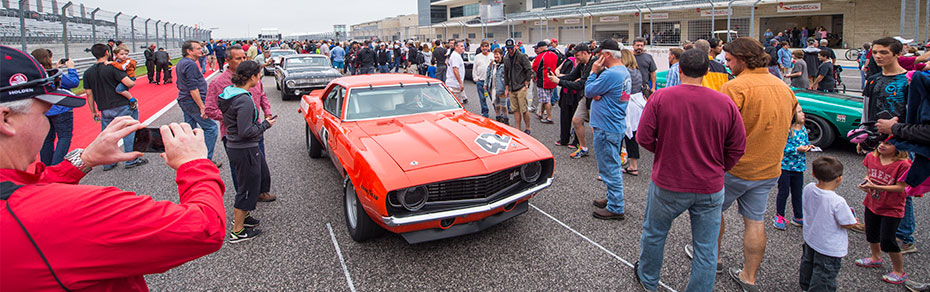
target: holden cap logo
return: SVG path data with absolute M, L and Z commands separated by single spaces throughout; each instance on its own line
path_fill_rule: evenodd
M 12 75 L 9 80 L 9 85 L 12 86 L 28 82 L 28 79 L 25 74 L 21 73 L 17 73 L 13 75 Z
M 481 147 L 485 151 L 492 154 L 497 154 L 501 151 L 507 150 L 510 145 L 510 142 L 512 138 L 508 136 L 503 136 L 492 133 L 485 133 L 480 135 L 475 139 L 475 143 Z

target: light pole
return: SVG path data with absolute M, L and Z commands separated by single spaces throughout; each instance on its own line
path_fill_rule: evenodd
M 134 20 L 139 17 L 137 16 L 133 16 L 130 20 L 131 28 L 131 32 L 130 37 L 131 35 L 131 41 L 133 50 L 134 52 L 136 48 L 135 35 Z
M 118 18 L 122 13 L 123 12 L 118 12 L 114 17 L 114 24 L 115 36 L 114 38 L 115 40 L 119 40 L 119 31 Z
M 67 19 L 68 19 L 67 12 L 69 8 L 74 4 L 70 1 L 62 7 L 62 17 L 63 33 L 62 32 L 65 54 L 65 58 L 69 58 L 68 40 Z M 21 0 L 21 4 L 26 0 Z M 25 40 L 24 42 L 24 51 L 25 49 Z
M 23 52 L 27 50 L 26 32 L 25 15 L 25 6 L 28 0 L 20 0 L 19 3 L 20 16 L 19 14 L 20 22 L 21 44 Z M 66 56 L 67 54 L 67 45 L 65 45 L 66 49 Z M 64 12 L 62 14 L 64 17 Z M 66 29 L 65 32 L 66 34 Z
M 158 41 L 159 43 L 159 28 L 158 30 L 159 25 L 161 22 L 161 20 L 157 20 L 155 24 L 155 43 L 157 48 L 159 46 Z

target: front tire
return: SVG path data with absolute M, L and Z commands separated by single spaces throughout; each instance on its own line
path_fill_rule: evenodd
M 361 206 L 352 181 L 347 179 L 344 189 L 344 212 L 348 231 L 353 240 L 357 242 L 363 242 L 380 236 L 383 230 L 373 222 Z
M 837 134 L 833 127 L 824 119 L 810 114 L 805 122 L 805 127 L 807 128 L 809 140 L 813 145 L 823 148 L 830 146 L 834 141 Z
M 319 140 L 311 131 L 309 126 L 307 124 L 305 134 L 306 132 L 306 137 L 308 154 L 310 158 L 322 158 L 322 144 Z

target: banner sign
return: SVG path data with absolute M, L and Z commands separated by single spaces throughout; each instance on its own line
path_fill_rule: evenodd
M 619 16 L 602 16 L 604 17 L 600 17 L 599 21 L 607 23 L 608 22 L 619 22 L 620 19 Z
M 728 11 L 729 10 L 725 9 L 714 10 L 713 12 L 715 16 L 726 16 L 728 15 Z M 703 10 L 699 12 L 701 12 L 701 16 L 704 17 L 710 17 L 712 12 L 713 11 L 708 10 Z
M 565 19 L 563 23 L 566 24 L 579 24 L 581 23 L 580 19 Z
M 786 4 L 782 2 L 778 2 L 777 13 L 794 12 L 821 11 L 821 3 L 816 3 L 794 4 Z
M 654 14 L 648 14 L 644 15 L 644 19 L 648 20 L 651 19 L 668 19 L 669 17 L 669 13 L 656 13 Z

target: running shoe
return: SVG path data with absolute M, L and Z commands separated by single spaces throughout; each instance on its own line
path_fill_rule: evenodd
M 930 283 L 921 283 L 914 281 L 910 280 L 906 280 L 905 285 L 906 289 L 913 292 L 930 292 Z
M 790 223 L 792 225 L 798 227 L 803 227 L 803 218 L 799 219 L 800 218 L 793 218 Z
M 872 261 L 871 258 L 863 258 L 855 260 L 855 263 L 857 266 L 869 268 L 874 268 L 881 267 L 883 263 L 883 261 Z
M 900 252 L 903 254 L 915 253 L 918 251 L 916 247 L 913 243 L 904 243 L 899 240 L 898 239 L 898 244 L 900 248 Z
M 588 151 L 581 148 L 577 148 L 577 150 L 569 155 L 572 158 L 581 158 L 589 155 Z
M 259 225 L 260 224 L 260 220 L 256 219 L 250 215 L 249 215 L 245 218 L 244 222 L 244 226 L 246 227 L 253 228 Z
M 524 133 L 528 134 L 526 135 L 531 135 L 531 131 L 530 129 L 526 129 L 525 131 L 524 129 Z
M 694 254 L 692 245 L 689 244 L 685 246 L 685 250 L 686 256 L 690 259 L 688 260 L 693 260 L 693 256 Z M 716 274 L 722 274 L 724 271 L 724 266 L 722 263 L 718 262 L 716 265 Z
M 129 169 L 139 166 L 147 164 L 149 162 L 147 159 L 143 158 L 139 158 L 133 163 L 129 163 L 125 164 L 124 168 Z
M 901 284 L 907 281 L 908 278 L 907 273 L 901 274 L 903 275 L 898 275 L 892 272 L 893 273 L 889 273 L 882 276 L 883 281 L 893 284 Z
M 773 223 L 774 227 L 779 230 L 786 230 L 786 220 L 783 216 L 777 215 Z
M 230 243 L 237 243 L 250 240 L 258 236 L 262 233 L 260 229 L 247 227 L 237 232 L 231 232 L 229 239 Z

